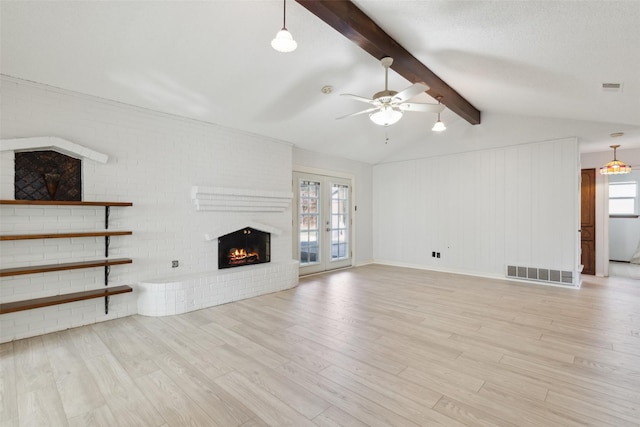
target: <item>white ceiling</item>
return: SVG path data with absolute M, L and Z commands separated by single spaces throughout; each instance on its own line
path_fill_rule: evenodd
M 1 70 L 2 74 L 255 133 L 293 143 L 299 147 L 371 163 L 392 161 L 572 136 L 580 137 L 582 152 L 605 151 L 612 141 L 608 134 L 622 130 L 626 135 L 614 141 L 624 148 L 640 148 L 640 1 L 557 1 L 358 0 L 354 2 L 383 29 L 482 112 L 482 124 L 473 126 L 446 109 L 442 116 L 448 130 L 439 134 L 430 130 L 437 117 L 429 113 L 407 113 L 398 124 L 385 128 L 376 126 L 364 115 L 342 120 L 336 118 L 362 109 L 367 105 L 338 94 L 351 93 L 369 97 L 384 87 L 384 74 L 379 62 L 292 0 L 287 1 L 287 26 L 298 42 L 298 50 L 288 54 L 276 53 L 269 43 L 282 25 L 282 2 L 269 0 L 151 1 L 1 1 Z M 388 86 L 398 92 L 411 84 L 391 70 Z M 600 87 L 605 82 L 623 83 L 622 91 L 608 92 Z M 419 102 L 435 102 L 425 93 L 412 100 Z M 334 92 L 325 96 L 320 88 L 331 84 Z

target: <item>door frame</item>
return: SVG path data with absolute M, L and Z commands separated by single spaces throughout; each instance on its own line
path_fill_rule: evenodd
M 351 201 L 350 205 L 351 231 L 350 247 L 351 251 L 351 263 L 349 267 L 356 265 L 355 260 L 357 252 L 357 218 L 355 214 L 357 210 L 356 199 L 356 180 L 355 175 L 343 172 L 299 165 L 294 165 L 292 169 L 292 176 L 291 180 L 294 193 L 294 203 L 297 203 L 297 184 L 293 174 L 300 173 L 320 175 L 351 180 Z M 297 209 L 292 208 L 292 240 L 293 244 L 292 249 L 294 259 L 299 260 L 299 238 L 294 231 L 296 227 L 294 222 L 298 220 L 296 216 Z
M 596 168 L 581 168 L 580 193 L 580 241 L 581 255 L 580 260 L 583 267 L 582 274 L 591 275 L 596 275 L 596 256 L 597 252 L 596 235 L 597 228 L 596 223 Z M 589 219 L 591 222 L 585 224 L 585 219 Z M 589 183 L 585 181 L 585 174 L 588 178 Z

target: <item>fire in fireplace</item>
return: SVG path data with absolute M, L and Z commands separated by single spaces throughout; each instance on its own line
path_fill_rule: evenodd
M 241 230 L 236 231 L 218 238 L 218 269 L 237 267 L 270 262 L 270 233 L 248 227 Z

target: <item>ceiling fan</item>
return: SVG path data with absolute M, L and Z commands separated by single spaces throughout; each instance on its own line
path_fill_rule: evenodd
M 416 83 L 400 92 L 388 90 L 388 70 L 393 62 L 392 57 L 383 57 L 380 62 L 385 69 L 385 90 L 375 93 L 371 99 L 351 94 L 341 94 L 344 96 L 348 96 L 359 101 L 371 104 L 373 107 L 354 113 L 337 118 L 340 119 L 368 113 L 371 120 L 376 124 L 383 126 L 388 126 L 393 124 L 401 119 L 405 111 L 440 113 L 444 110 L 445 106 L 441 104 L 410 103 L 405 101 L 429 89 L 427 85 L 423 83 Z

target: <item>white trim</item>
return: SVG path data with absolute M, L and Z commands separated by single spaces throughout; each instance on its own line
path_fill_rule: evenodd
M 21 138 L 4 139 L 0 140 L 0 151 L 15 151 L 19 152 L 24 151 L 51 150 L 76 158 L 81 158 L 93 160 L 100 163 L 106 164 L 108 160 L 108 155 L 96 151 L 59 137 L 27 137 Z
M 297 191 L 297 185 L 293 176 L 296 172 L 303 173 L 348 179 L 351 183 L 351 203 L 350 216 L 352 220 L 351 229 L 351 243 L 350 241 L 351 253 L 352 267 L 356 265 L 355 263 L 357 251 L 357 205 L 356 201 L 357 185 L 356 175 L 350 173 L 299 165 L 294 165 L 292 171 L 292 190 Z M 296 256 L 298 243 L 294 237 L 293 248 Z M 295 194 L 297 204 L 297 193 L 296 196 Z
M 600 250 L 601 254 L 600 259 L 602 259 L 602 273 L 604 277 L 609 277 L 610 255 L 610 239 L 609 235 L 610 229 L 609 206 L 609 176 L 597 174 L 596 183 L 598 182 L 598 177 L 602 177 L 602 200 L 600 201 L 602 210 L 601 209 L 602 215 L 600 222 L 602 225 L 602 243 L 598 246 L 597 237 L 596 235 L 596 255 Z M 599 209 L 596 210 L 596 234 L 598 231 L 598 215 Z M 596 192 L 596 203 L 598 203 L 598 198 Z
M 356 209 L 354 178 L 350 175 L 340 174 L 330 175 L 294 170 L 292 176 L 292 189 L 295 195 L 295 201 L 293 211 L 294 232 L 292 234 L 292 241 L 293 257 L 299 261 L 300 254 L 299 251 L 300 246 L 299 237 L 299 226 L 298 219 L 300 202 L 299 197 L 299 179 L 318 179 L 323 181 L 322 188 L 325 182 L 329 183 L 335 180 L 341 184 L 348 183 L 350 191 L 349 198 L 349 202 L 350 206 L 349 215 L 351 222 L 349 229 L 349 244 L 350 254 L 349 258 L 350 264 L 338 267 L 335 267 L 336 263 L 340 265 L 346 261 L 342 260 L 331 261 L 329 256 L 326 261 L 308 266 L 301 267 L 301 275 L 306 275 L 313 274 L 317 272 L 323 272 L 352 267 L 355 265 L 356 251 L 355 239 L 356 231 L 356 221 L 355 217 Z M 325 198 L 323 189 L 321 200 Z M 311 168 L 304 168 L 310 171 Z M 324 252 L 324 248 L 319 250 Z M 313 169 L 317 171 L 320 169 Z

